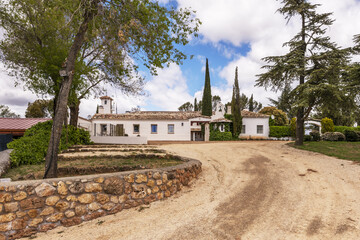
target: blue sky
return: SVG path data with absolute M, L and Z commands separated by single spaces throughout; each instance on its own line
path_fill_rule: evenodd
M 124 96 L 120 90 L 105 86 L 108 95 L 114 98 L 119 113 L 139 105 L 143 110 L 176 110 L 183 103 L 188 101 L 193 102 L 194 97 L 201 98 L 204 81 L 205 59 L 209 59 L 211 82 L 213 95 L 219 95 L 225 103 L 231 99 L 235 68 L 239 67 L 239 75 L 240 91 L 248 96 L 254 94 L 255 100 L 262 102 L 264 106 L 269 105 L 268 97 L 276 98 L 277 94 L 254 86 L 257 74 L 261 73 L 263 64 L 261 58 L 271 55 L 278 55 L 286 53 L 287 49 L 282 47 L 283 43 L 289 40 L 299 30 L 299 23 L 295 19 L 288 24 L 280 14 L 276 12 L 280 5 L 279 1 L 271 0 L 180 0 L 174 1 L 160 0 L 161 4 L 171 4 L 180 7 L 190 7 L 196 11 L 196 15 L 202 22 L 199 33 L 199 38 L 191 40 L 190 44 L 183 48 L 184 52 L 195 57 L 191 60 L 185 60 L 183 65 L 179 66 L 172 64 L 169 68 L 159 69 L 158 76 L 147 76 L 145 88 L 146 95 L 141 97 Z M 345 47 L 352 46 L 353 35 L 360 34 L 360 0 L 313 0 L 310 2 L 322 4 L 319 8 L 319 12 L 333 12 L 334 25 L 327 31 L 330 37 L 341 46 Z M 28 91 L 24 92 L 21 86 L 14 87 L 14 79 L 8 76 L 5 71 L 0 71 L 0 76 L 2 89 L 0 93 L 0 104 L 8 105 L 15 112 L 23 116 L 28 103 L 38 98 L 37 96 Z M 100 100 L 92 96 L 80 104 L 80 115 L 85 117 L 95 113 L 96 107 Z M 353 61 L 359 61 L 358 57 Z

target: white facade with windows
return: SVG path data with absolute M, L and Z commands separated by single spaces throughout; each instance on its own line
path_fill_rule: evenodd
M 240 138 L 245 139 L 267 139 L 269 136 L 269 130 L 270 132 L 269 125 L 269 117 L 256 117 L 258 118 L 252 117 L 247 117 L 243 116 L 243 120 L 242 118 L 243 124 L 242 131 L 240 135 Z

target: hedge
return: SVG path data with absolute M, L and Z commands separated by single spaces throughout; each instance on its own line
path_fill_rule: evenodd
M 356 127 L 340 126 L 335 126 L 334 129 L 335 127 L 335 132 L 340 132 L 344 134 L 345 134 L 346 129 L 347 130 L 354 131 L 360 131 L 360 127 Z
M 10 154 L 11 166 L 15 166 L 31 164 L 37 164 L 43 162 L 46 155 L 47 150 L 51 132 L 52 125 L 52 121 L 48 121 L 39 123 L 26 130 L 24 136 L 9 143 L 7 148 L 14 149 Z M 91 144 L 90 136 L 89 132 L 82 129 L 77 129 L 72 126 L 68 126 L 68 128 L 63 128 L 59 149 L 59 151 L 64 150 L 73 145 L 86 144 Z
M 344 141 L 345 139 L 345 135 L 343 133 L 339 132 L 327 132 L 321 136 L 322 140 L 327 141 Z
M 233 140 L 232 133 L 230 132 L 226 132 L 214 131 L 210 133 L 210 141 L 228 141 Z
M 283 137 L 287 137 L 291 136 L 290 126 L 270 126 L 270 131 L 269 136 L 272 137 L 280 138 Z

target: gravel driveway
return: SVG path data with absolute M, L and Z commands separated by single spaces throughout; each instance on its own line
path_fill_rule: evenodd
M 161 147 L 171 152 L 200 160 L 203 164 L 203 173 L 189 188 L 185 188 L 178 194 L 164 201 L 155 202 L 144 208 L 128 209 L 114 215 L 103 217 L 68 228 L 62 227 L 37 235 L 36 239 L 96 239 L 100 240 L 117 239 L 243 239 L 360 239 L 360 166 L 351 162 L 291 148 L 283 142 L 254 141 L 242 142 L 165 145 Z

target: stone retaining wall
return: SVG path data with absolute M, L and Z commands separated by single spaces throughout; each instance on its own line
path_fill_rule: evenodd
M 191 180 L 197 177 L 201 171 L 201 161 L 180 157 L 186 162 L 176 166 L 163 168 L 97 175 L 91 175 L 75 177 L 18 182 L 0 183 L 0 240 L 7 239 L 14 239 L 31 235 L 37 232 L 47 231 L 61 225 L 66 227 L 76 225 L 86 221 L 123 210 L 166 198 L 181 190 L 183 186 L 187 186 Z

